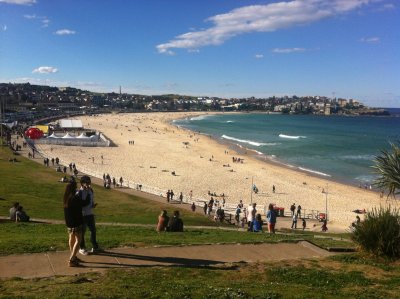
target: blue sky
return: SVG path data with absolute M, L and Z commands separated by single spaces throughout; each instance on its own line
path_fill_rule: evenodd
M 12 0 L 0 0 L 0 82 L 25 82 L 55 86 L 72 86 L 93 91 L 109 92 L 118 91 L 121 84 L 123 92 L 151 95 L 169 93 L 203 96 L 238 97 L 263 97 L 275 95 L 320 95 L 359 99 L 367 105 L 379 107 L 400 107 L 400 1 L 396 0 L 258 0 L 149 0 L 137 1 Z

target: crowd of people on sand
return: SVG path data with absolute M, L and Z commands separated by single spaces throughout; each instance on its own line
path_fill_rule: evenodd
M 9 211 L 9 217 L 11 221 L 18 222 L 27 222 L 30 220 L 30 216 L 28 216 L 24 210 L 22 205 L 19 204 L 19 202 L 15 202 Z
M 66 187 L 63 198 L 64 212 L 64 216 L 69 236 L 69 242 L 70 256 L 67 264 L 71 267 L 77 267 L 84 261 L 77 257 L 78 252 L 85 256 L 91 253 L 93 254 L 102 250 L 97 242 L 96 233 L 95 216 L 93 210 L 97 205 L 94 200 L 94 193 L 91 187 L 91 180 L 89 176 L 83 175 L 80 180 L 80 187 L 78 188 L 75 178 L 71 176 Z M 89 252 L 86 248 L 85 233 L 88 228 L 90 232 L 90 240 L 92 244 L 92 248 Z

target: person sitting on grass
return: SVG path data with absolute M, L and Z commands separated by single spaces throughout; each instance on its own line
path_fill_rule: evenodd
M 167 211 L 165 210 L 163 210 L 159 216 L 158 219 L 157 229 L 156 227 L 157 232 L 163 232 L 167 230 L 168 225 L 169 221 L 169 217 L 167 215 Z
M 17 209 L 15 217 L 16 222 L 28 222 L 30 218 L 25 212 L 23 209 L 23 207 L 19 205 Z
M 183 223 L 182 219 L 179 218 L 179 211 L 174 211 L 174 215 L 173 218 L 170 219 L 168 226 L 168 231 L 173 232 L 183 232 Z
M 16 213 L 19 206 L 19 202 L 14 202 L 13 206 L 10 208 L 9 212 L 9 216 L 11 221 L 16 221 Z
M 263 224 L 261 216 L 261 214 L 257 214 L 253 223 L 253 232 L 263 232 L 263 227 L 262 229 Z

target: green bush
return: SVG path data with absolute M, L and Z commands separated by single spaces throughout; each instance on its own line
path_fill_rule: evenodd
M 375 208 L 366 214 L 365 221 L 355 226 L 352 238 L 359 246 L 363 250 L 374 255 L 392 258 L 400 258 L 400 215 L 398 209 L 392 209 L 390 206 L 387 208 L 380 207 L 379 209 Z

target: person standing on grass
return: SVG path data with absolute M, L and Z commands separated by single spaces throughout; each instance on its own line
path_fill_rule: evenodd
M 82 232 L 83 220 L 82 210 L 83 206 L 88 205 L 91 199 L 87 198 L 81 198 L 77 192 L 77 185 L 74 179 L 72 177 L 65 189 L 63 200 L 65 222 L 69 236 L 69 242 L 70 256 L 68 264 L 70 267 L 74 267 L 79 266 L 79 260 L 76 255 L 78 251 L 82 236 Z
M 180 217 L 179 211 L 174 211 L 173 219 L 172 217 L 170 220 L 168 226 L 168 231 L 171 232 L 183 232 L 183 222 L 181 218 Z
M 86 228 L 88 228 L 90 232 L 90 239 L 93 247 L 92 248 L 91 253 L 94 253 L 99 250 L 99 246 L 96 239 L 96 235 L 95 216 L 93 212 L 93 208 L 95 208 L 97 204 L 94 201 L 94 196 L 93 191 L 91 187 L 91 181 L 90 177 L 85 175 L 81 177 L 81 187 L 77 193 L 82 199 L 89 199 L 89 204 L 83 207 L 82 210 L 83 217 L 83 221 L 82 240 L 81 238 L 79 253 L 83 255 L 88 255 L 88 251 L 86 250 L 85 237 Z
M 268 229 L 270 234 L 275 234 L 276 216 L 276 212 L 275 212 L 273 204 L 269 204 L 268 209 L 267 215 L 266 215 L 268 223 Z

